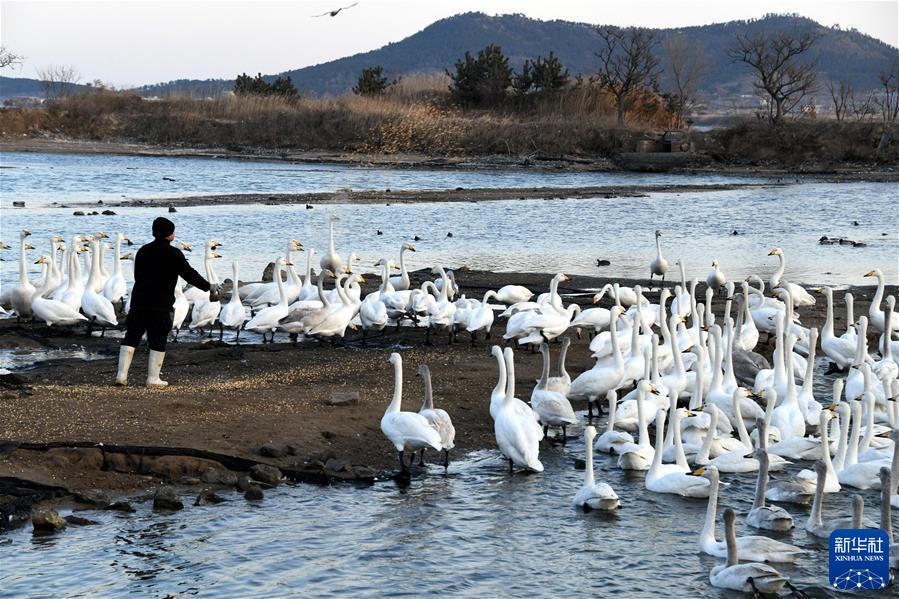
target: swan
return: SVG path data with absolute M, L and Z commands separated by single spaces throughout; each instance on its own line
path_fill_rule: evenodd
M 846 517 L 833 519 L 824 522 L 822 515 L 823 505 L 824 486 L 828 476 L 826 467 L 820 460 L 814 463 L 814 469 L 817 475 L 817 481 L 811 510 L 805 524 L 806 533 L 824 539 L 829 539 L 832 532 L 837 529 L 860 528 L 867 525 L 863 520 L 863 502 L 860 495 L 853 495 L 853 514 L 851 518 Z
M 886 327 L 882 333 L 880 346 L 881 358 L 872 365 L 872 371 L 876 375 L 877 379 L 883 383 L 891 383 L 899 377 L 899 363 L 892 355 L 892 344 L 888 341 L 891 334 L 891 323 L 893 318 L 899 315 L 894 314 L 892 308 L 894 304 L 894 299 L 891 295 L 888 301 L 888 308 L 885 312 L 885 319 Z M 890 396 L 885 392 L 884 399 Z
M 624 470 L 648 470 L 653 462 L 655 450 L 649 440 L 649 435 L 646 420 L 644 416 L 646 398 L 650 385 L 649 381 L 643 380 L 638 384 L 639 394 L 636 401 L 638 417 L 638 443 L 624 444 L 618 448 L 619 456 L 617 463 L 618 467 Z
M 794 437 L 777 442 L 771 445 L 768 450 L 771 454 L 780 456 L 786 458 L 798 460 L 809 460 L 814 459 L 821 453 L 822 443 L 827 443 L 827 432 L 826 427 L 833 415 L 830 410 L 820 410 L 818 427 L 821 437 L 817 438 L 811 436 L 807 437 Z M 828 457 L 829 455 L 829 443 L 828 445 Z
M 298 297 L 298 301 L 308 301 L 317 299 L 318 295 L 317 286 L 313 283 L 312 272 L 312 264 L 315 253 L 314 248 L 309 248 L 307 252 L 307 261 L 305 275 L 303 278 L 303 282 Z
M 419 365 L 419 374 L 423 381 L 424 389 L 424 395 L 422 405 L 419 412 L 439 434 L 441 447 L 444 453 L 444 469 L 448 468 L 449 458 L 449 450 L 454 448 L 455 430 L 449 415 L 444 409 L 434 408 L 430 371 L 428 365 Z
M 857 342 L 844 336 L 835 336 L 833 327 L 834 323 L 833 298 L 832 289 L 828 287 L 817 290 L 825 296 L 827 303 L 826 319 L 821 334 L 821 348 L 823 353 L 841 370 L 845 369 L 852 364 L 855 356 Z
M 723 517 L 725 529 L 726 564 L 717 566 L 711 570 L 709 578 L 711 584 L 716 587 L 748 593 L 776 594 L 789 581 L 773 567 L 765 563 L 754 562 L 748 563 L 739 563 L 740 558 L 747 559 L 746 554 L 741 555 L 738 541 L 735 530 L 735 523 L 736 515 L 733 509 L 727 508 L 724 512 Z
M 539 442 L 543 436 L 543 432 L 531 414 L 524 413 L 518 407 L 514 400 L 514 360 L 511 354 L 511 348 L 506 348 L 505 356 L 507 360 L 507 368 L 509 375 L 505 396 L 499 405 L 494 420 L 494 429 L 496 441 L 501 452 L 509 461 L 511 472 L 515 465 L 536 472 L 543 472 L 543 466 L 539 459 Z
M 325 276 L 334 276 L 330 271 L 321 271 L 317 278 L 316 286 L 319 299 L 315 300 L 298 301 L 288 307 L 288 315 L 279 323 L 279 328 L 292 335 L 305 334 L 307 330 L 317 325 L 327 317 L 331 305 L 323 289 Z
M 806 306 L 816 304 L 814 297 L 809 294 L 806 290 L 797 284 L 784 282 L 781 286 L 781 279 L 785 270 L 785 255 L 783 250 L 779 248 L 774 248 L 769 252 L 768 256 L 777 256 L 779 260 L 779 267 L 775 273 L 770 276 L 769 283 L 772 288 L 776 288 L 780 286 L 784 287 L 790 295 L 795 306 Z
M 176 283 L 174 290 L 175 300 L 173 306 L 173 323 L 172 327 L 175 332 L 175 339 L 177 340 L 178 334 L 187 316 L 190 306 L 189 302 L 184 294 L 179 278 Z
M 305 335 L 315 335 L 323 337 L 344 337 L 347 328 L 356 329 L 352 322 L 359 308 L 352 300 L 347 292 L 347 288 L 358 283 L 364 283 L 364 279 L 361 275 L 355 274 L 349 276 L 342 286 L 341 281 L 344 276 L 342 273 L 338 278 L 335 287 L 338 291 L 341 301 L 330 305 L 323 320 L 306 330 Z
M 722 271 L 720 270 L 718 261 L 714 260 L 712 263 L 713 270 L 708 274 L 706 280 L 708 287 L 717 290 L 724 286 L 726 282 L 726 278 Z
M 571 386 L 571 378 L 566 369 L 566 360 L 571 341 L 569 337 L 564 337 L 561 342 L 561 346 L 559 360 L 559 376 L 547 377 L 546 389 L 557 392 L 567 397 Z
M 105 283 L 103 289 L 103 294 L 110 302 L 115 303 L 121 301 L 127 290 L 127 285 L 122 270 L 121 261 L 128 258 L 125 256 L 121 256 L 121 241 L 128 239 L 122 234 L 117 232 L 115 241 L 114 268 L 113 275 L 108 278 Z
M 382 293 L 387 293 L 388 289 L 393 289 L 388 280 L 389 268 L 389 261 L 382 259 L 375 266 L 382 266 L 382 284 L 378 291 L 370 293 L 364 298 L 359 307 L 359 318 L 363 331 L 363 338 L 364 340 L 369 330 L 382 331 L 388 323 L 388 317 L 386 305 L 381 300 Z
M 738 312 L 742 320 L 741 326 L 738 324 L 736 336 L 734 340 L 734 347 L 745 352 L 752 352 L 757 345 L 760 337 L 759 332 L 751 313 L 748 300 L 749 296 L 749 284 L 745 279 L 742 283 L 742 301 L 738 301 Z
M 713 435 L 707 433 L 703 446 L 695 459 L 696 465 L 709 465 L 723 472 L 734 473 L 756 472 L 759 467 L 759 462 L 752 454 L 750 449 L 741 449 L 720 454 L 716 458 L 709 459 L 709 452 Z M 771 470 L 784 470 L 789 462 L 775 455 L 773 460 L 769 455 L 769 466 Z M 713 405 L 709 405 L 708 409 L 711 414 L 713 424 L 717 421 L 718 409 Z M 737 417 L 738 423 L 742 423 L 742 418 L 738 412 Z M 715 430 L 715 426 L 710 426 L 709 431 Z
M 320 266 L 322 270 L 329 270 L 334 273 L 338 273 L 341 270 L 342 260 L 339 255 L 335 252 L 334 243 L 334 223 L 340 220 L 337 216 L 331 215 L 328 222 L 329 236 L 328 251 L 322 257 L 320 261 Z
M 650 283 L 654 276 L 660 276 L 663 282 L 669 267 L 669 263 L 662 255 L 660 242 L 661 232 L 656 229 L 655 234 L 656 249 L 657 251 L 656 257 L 650 264 Z
M 273 273 L 279 293 L 279 300 L 277 304 L 264 308 L 255 314 L 244 326 L 245 329 L 254 331 L 263 335 L 263 343 L 267 342 L 266 334 L 271 334 L 271 341 L 273 344 L 274 338 L 274 333 L 278 326 L 281 320 L 288 316 L 288 303 L 285 288 L 281 273 L 281 266 L 287 265 L 287 260 L 279 257 L 275 257 L 275 268 Z
M 48 326 L 55 325 L 69 325 L 74 324 L 80 321 L 88 321 L 86 317 L 63 302 L 43 297 L 49 290 L 48 285 L 52 285 L 53 281 L 49 277 L 45 277 L 45 282 L 43 287 L 32 296 L 31 306 L 34 318 L 45 322 Z M 47 264 L 48 260 L 42 255 L 35 264 Z
M 659 449 L 654 452 L 652 464 L 645 477 L 645 489 L 657 493 L 680 495 L 686 497 L 709 497 L 710 489 L 710 480 L 693 475 L 688 471 L 684 471 L 678 466 L 662 464 L 663 431 L 665 427 L 665 411 L 659 408 L 656 418 L 655 447 Z
M 220 245 L 217 241 L 211 240 L 207 240 L 205 245 L 204 260 L 204 265 L 207 281 L 212 285 L 218 285 L 220 281 L 214 267 L 214 260 L 223 257 L 215 251 Z M 196 287 L 188 287 L 184 292 L 185 296 L 191 304 L 208 302 L 209 294 Z M 217 315 L 220 306 L 215 306 L 215 314 Z
M 96 291 L 101 276 L 100 269 L 99 241 L 94 239 L 91 243 L 91 265 L 90 274 L 84 290 L 81 302 L 81 307 L 84 313 L 92 322 L 96 322 L 104 327 L 109 326 L 113 327 L 118 325 L 114 307 L 108 299 Z
M 512 305 L 529 301 L 534 295 L 534 293 L 524 286 L 518 285 L 505 285 L 496 291 L 496 296 L 498 301 L 508 305 Z
M 295 272 L 292 260 L 292 251 L 303 251 L 301 245 L 293 239 L 289 244 L 285 256 L 286 273 L 287 279 L 283 284 L 283 288 L 288 304 L 298 300 L 303 283 Z M 280 292 L 277 283 L 273 281 L 272 283 L 266 283 L 259 293 L 252 297 L 245 298 L 244 300 L 252 310 L 264 308 L 276 303 L 280 300 Z M 276 274 L 281 271 L 275 267 L 272 274 Z
M 63 241 L 62 237 L 55 235 L 51 237 L 51 251 L 48 258 L 48 265 L 49 269 L 43 281 L 43 284 L 39 286 L 45 289 L 41 293 L 43 297 L 49 297 L 62 284 L 62 273 L 57 265 L 57 250 L 66 247 L 61 242 Z M 65 265 L 64 256 L 61 264 Z
M 800 505 L 807 505 L 811 502 L 815 484 L 813 480 L 802 479 L 797 476 L 789 479 L 774 481 L 766 485 L 765 497 L 768 501 L 792 503 Z M 759 441 L 758 451 L 767 451 L 767 442 L 768 436 L 766 419 L 758 419 L 756 430 Z
M 417 451 L 430 447 L 439 452 L 443 449 L 440 433 L 436 430 L 424 416 L 419 413 L 401 411 L 402 391 L 402 357 L 396 351 L 390 355 L 390 361 L 394 369 L 394 389 L 393 396 L 380 422 L 380 426 L 383 433 L 397 450 L 401 471 L 408 471 L 404 459 L 404 452 L 408 450 L 413 454 Z
M 772 423 L 780 432 L 780 439 L 784 441 L 794 438 L 802 438 L 805 434 L 805 417 L 799 406 L 796 389 L 792 361 L 787 359 L 787 386 L 786 393 L 782 401 L 774 410 L 772 417 Z M 788 347 L 788 355 L 792 354 Z
M 470 311 L 465 324 L 465 328 L 471 336 L 472 343 L 474 343 L 478 331 L 484 330 L 485 334 L 485 339 L 489 339 L 494 319 L 494 313 L 492 308 L 488 303 L 490 298 L 497 298 L 497 293 L 492 290 L 488 290 L 484 295 L 478 307 Z
M 507 348 L 508 352 L 504 352 L 499 346 L 495 345 L 491 348 L 491 353 L 498 361 L 498 381 L 492 392 L 489 411 L 491 416 L 495 421 L 499 408 L 505 400 L 508 387 L 512 386 L 513 404 L 521 414 L 530 416 L 541 435 L 543 431 L 539 424 L 539 417 L 529 405 L 514 396 L 514 355 L 511 349 Z M 511 369 L 506 367 L 511 365 Z
M 550 426 L 558 426 L 562 428 L 563 443 L 566 437 L 566 427 L 577 423 L 577 418 L 568 399 L 561 393 L 549 390 L 546 386 L 550 369 L 549 348 L 546 343 L 541 343 L 539 350 L 543 357 L 543 364 L 541 376 L 536 386 L 532 392 L 530 403 L 532 408 L 537 414 L 544 427 L 543 432 L 545 437 Z
M 784 531 L 794 528 L 793 520 L 790 514 L 778 506 L 765 506 L 765 496 L 768 479 L 768 472 L 769 460 L 767 452 L 760 449 L 756 453 L 759 464 L 759 468 L 753 505 L 746 518 L 747 524 L 755 528 L 769 530 Z
M 847 454 L 843 467 L 836 473 L 840 484 L 864 490 L 872 488 L 877 489 L 880 483 L 879 476 L 879 469 L 884 463 L 880 460 L 857 462 L 858 449 L 861 426 L 861 409 L 859 400 L 851 401 L 852 427 L 847 449 Z M 863 401 L 873 403 L 873 398 L 869 392 L 865 392 Z
M 632 436 L 629 432 L 615 430 L 615 417 L 617 405 L 617 394 L 615 390 L 611 390 L 607 393 L 607 397 L 609 404 L 609 414 L 606 431 L 596 439 L 594 450 L 606 453 L 617 453 L 620 447 L 626 444 L 635 443 Z
M 412 243 L 404 243 L 401 247 L 399 255 L 399 261 L 400 275 L 391 277 L 389 277 L 389 282 L 395 291 L 402 291 L 410 289 L 410 277 L 405 262 L 405 252 L 410 251 L 414 252 L 416 251 Z
M 582 329 L 592 330 L 595 334 L 609 327 L 610 321 L 610 311 L 605 308 L 599 307 L 582 310 L 575 319 L 571 321 L 570 328 L 576 329 L 579 336 Z M 595 305 L 600 302 L 607 289 L 611 289 L 610 285 L 606 284 L 600 292 L 594 295 L 591 303 Z
M 877 280 L 877 289 L 869 307 L 869 319 L 872 325 L 878 330 L 882 332 L 886 331 L 886 316 L 881 306 L 883 298 L 885 286 L 885 279 L 881 269 L 875 269 L 865 274 L 864 277 L 875 277 Z M 890 330 L 899 332 L 899 314 L 893 313 L 891 319 Z
M 895 362 L 899 363 L 899 340 L 893 340 L 892 335 L 885 332 L 881 335 L 879 348 L 882 356 L 885 358 L 889 355 Z M 887 311 L 891 314 L 895 314 L 895 297 L 891 295 L 887 299 Z
M 596 510 L 610 511 L 616 509 L 620 506 L 620 499 L 611 486 L 603 482 L 595 483 L 593 463 L 593 441 L 596 436 L 596 429 L 592 426 L 587 426 L 584 431 L 585 445 L 585 468 L 584 483 L 575 496 L 573 501 L 574 507 L 581 508 L 585 511 Z
M 763 562 L 794 562 L 801 556 L 805 554 L 804 550 L 796 546 L 784 543 L 765 536 L 751 535 L 736 538 L 736 545 L 741 555 L 747 560 Z M 716 467 L 711 466 L 707 468 L 701 468 L 690 474 L 694 476 L 701 476 L 709 480 L 710 488 L 704 525 L 700 534 L 700 548 L 702 552 L 717 557 L 727 557 L 727 543 L 717 541 L 715 537 L 715 521 L 720 481 L 719 472 Z
M 611 328 L 613 333 L 611 337 L 612 349 L 612 360 L 600 360 L 590 369 L 580 375 L 572 381 L 570 391 L 568 395 L 568 399 L 581 399 L 588 401 L 588 418 L 592 417 L 592 406 L 600 397 L 604 396 L 611 390 L 618 388 L 624 375 L 624 362 L 618 346 L 618 336 L 614 333 L 617 329 L 617 321 L 622 309 L 616 306 L 612 308 Z
M 232 292 L 229 302 L 222 307 L 218 317 L 220 328 L 220 333 L 223 332 L 223 328 L 235 329 L 237 332 L 237 340 L 239 340 L 240 329 L 246 320 L 246 311 L 241 301 L 238 293 L 239 269 L 237 261 L 232 261 Z
M 11 287 L 10 292 L 10 303 L 12 308 L 20 318 L 30 318 L 32 315 L 31 301 L 36 289 L 29 279 L 27 273 L 25 252 L 30 249 L 34 249 L 34 246 L 26 241 L 27 237 L 31 235 L 29 229 L 23 229 L 20 236 L 19 282 Z

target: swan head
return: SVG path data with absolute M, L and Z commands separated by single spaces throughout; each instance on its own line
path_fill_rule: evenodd
M 412 243 L 405 243 L 402 249 L 414 252 L 416 251 Z
M 222 255 L 218 253 L 213 252 L 212 254 L 212 258 L 222 258 Z M 287 264 L 286 260 L 285 263 L 286 264 Z
M 0 249 L 9 249 L 12 247 L 8 243 L 0 241 Z
M 60 243 L 57 247 L 57 251 L 60 252 L 64 252 L 67 248 L 66 244 L 64 243 Z
M 183 251 L 192 252 L 192 248 L 185 242 L 180 242 L 180 246 Z
M 502 358 L 503 356 L 503 350 L 497 345 L 493 345 L 491 349 L 491 355 L 495 357 L 496 358 Z
M 36 264 L 47 264 L 48 262 L 47 258 L 45 256 L 41 256 L 33 263 Z
M 126 255 L 121 256 L 120 260 L 132 260 L 133 258 L 133 254 L 129 252 L 130 253 L 124 254 Z
M 594 426 L 590 425 L 590 426 L 585 427 L 584 432 L 585 440 L 587 444 L 592 445 L 593 439 L 597 436 L 597 432 Z
M 102 231 L 99 231 L 96 236 L 97 239 L 105 239 L 109 237 L 110 236 L 106 233 Z
M 292 251 L 304 251 L 303 248 L 302 244 L 299 240 L 293 239 L 289 242 L 290 247 Z
M 778 248 L 774 248 L 769 252 L 768 256 L 783 256 L 784 253 L 782 249 Z
M 54 243 L 58 243 L 63 241 L 63 238 L 59 235 L 54 235 L 53 237 L 52 235 L 51 242 Z
M 208 242 L 210 250 L 214 250 L 218 248 L 223 246 L 224 245 L 219 242 L 214 240 L 209 240 Z
M 656 229 L 654 234 L 656 238 L 663 236 L 662 235 L 660 231 L 661 230 Z
M 399 353 L 393 352 L 390 356 L 389 360 L 392 365 L 397 366 L 401 365 L 402 363 L 402 359 Z
M 27 241 L 24 245 L 24 249 L 29 250 L 31 250 L 35 249 L 33 245 L 31 243 L 27 243 Z
M 21 233 L 21 238 L 23 239 L 31 235 L 31 232 L 26 228 L 27 229 L 23 229 Z

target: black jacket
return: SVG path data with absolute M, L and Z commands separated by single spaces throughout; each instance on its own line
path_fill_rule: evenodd
M 159 311 L 171 311 L 175 300 L 174 289 L 179 276 L 190 284 L 204 291 L 210 290 L 210 284 L 195 270 L 190 265 L 180 250 L 171 246 L 169 241 L 160 238 L 140 248 L 135 257 L 134 270 L 135 283 L 133 287 L 130 306 L 132 310 Z

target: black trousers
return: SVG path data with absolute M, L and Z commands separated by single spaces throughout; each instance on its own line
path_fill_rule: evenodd
M 133 310 L 128 313 L 126 321 L 127 330 L 121 345 L 138 347 L 143 336 L 146 332 L 149 349 L 154 351 L 165 352 L 167 337 L 173 325 L 173 312 L 165 311 Z

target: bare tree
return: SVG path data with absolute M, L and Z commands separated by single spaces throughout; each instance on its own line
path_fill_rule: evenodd
M 630 104 L 630 96 L 641 87 L 655 85 L 658 74 L 659 61 L 653 52 L 658 42 L 655 32 L 640 28 L 620 28 L 608 26 L 597 28 L 601 41 L 601 46 L 596 55 L 600 60 L 598 78 L 599 84 L 614 95 L 616 100 L 617 121 L 619 126 L 624 126 L 626 111 Z
M 71 90 L 80 80 L 80 75 L 74 67 L 69 65 L 51 65 L 37 70 L 37 74 L 44 92 L 45 99 L 50 99 L 63 97 L 67 95 Z
M 845 81 L 841 81 L 837 82 L 831 79 L 826 82 L 826 86 L 830 94 L 834 109 L 834 112 L 837 122 L 840 123 L 844 121 L 853 103 L 853 92 L 851 84 Z
M 3 68 L 21 64 L 24 57 L 14 53 L 4 46 L 0 46 L 0 68 Z
M 848 112 L 851 113 L 855 121 L 859 122 L 867 120 L 873 116 L 876 112 L 874 106 L 874 95 L 870 93 L 860 97 L 853 93 L 849 99 Z
M 882 71 L 879 77 L 881 85 L 881 89 L 873 98 L 874 103 L 879 107 L 883 124 L 888 125 L 895 123 L 899 114 L 899 63 L 893 63 L 888 70 Z
M 707 76 L 710 70 L 710 65 L 703 47 L 687 40 L 686 36 L 672 33 L 664 39 L 663 46 L 666 62 L 666 69 L 673 96 L 671 104 L 674 111 L 675 127 L 683 127 L 686 114 L 690 112 L 696 104 L 699 85 L 702 79 Z
M 802 59 L 817 40 L 817 34 L 810 32 L 794 35 L 789 33 L 776 31 L 756 34 L 737 34 L 735 44 L 727 53 L 733 61 L 748 64 L 755 72 L 755 80 L 753 84 L 768 102 L 770 119 L 776 124 L 808 95 L 815 90 L 817 71 L 816 62 Z

